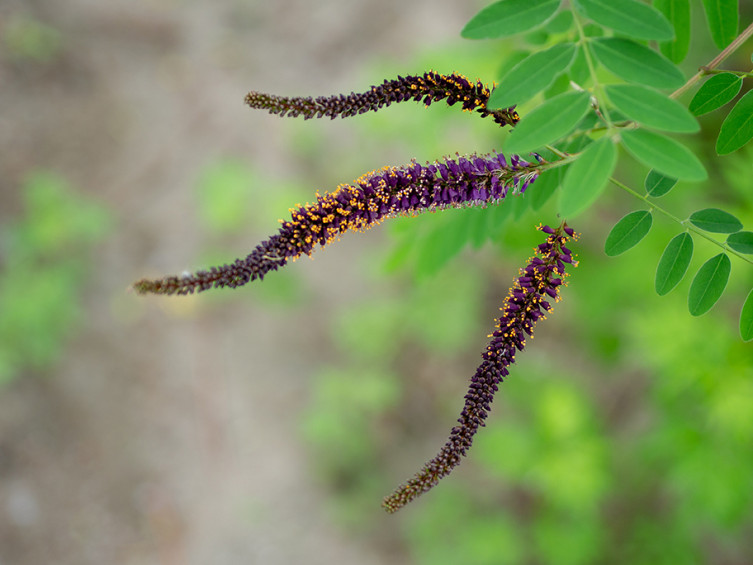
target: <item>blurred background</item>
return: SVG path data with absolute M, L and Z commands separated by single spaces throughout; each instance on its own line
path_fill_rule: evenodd
M 406 104 L 346 121 L 285 120 L 243 107 L 248 89 L 287 95 L 323 95 L 360 90 L 400 74 L 455 70 L 490 83 L 500 75 L 500 63 L 548 40 L 545 31 L 504 42 L 463 42 L 458 31 L 484 3 L 453 0 L 188 1 L 166 0 L 3 0 L 0 14 L 0 565 L 309 563 L 424 564 L 750 563 L 753 544 L 753 354 L 737 337 L 737 312 L 753 281 L 750 267 L 735 261 L 729 290 L 711 313 L 697 319 L 686 314 L 687 281 L 663 299 L 653 293 L 654 265 L 677 227 L 657 218 L 650 236 L 623 257 L 608 260 L 601 249 L 612 223 L 640 205 L 614 190 L 573 226 L 584 235 L 573 247 L 582 259 L 559 303 L 506 381 L 467 461 L 430 493 L 392 517 L 380 510 L 381 499 L 438 451 L 459 413 L 463 396 L 510 283 L 540 238 L 534 226 L 557 221 L 552 203 L 532 192 L 513 206 L 451 211 L 398 220 L 344 240 L 250 286 L 189 297 L 138 297 L 127 289 L 135 279 L 190 271 L 241 258 L 275 229 L 289 207 L 377 167 L 503 147 L 506 132 L 453 108 Z M 715 160 L 712 147 L 721 116 L 702 117 L 705 135 L 686 139 L 711 165 L 708 185 L 679 184 L 663 203 L 679 216 L 717 202 L 753 226 L 753 155 L 749 149 Z M 699 35 L 685 66 L 689 74 L 716 55 L 698 17 Z M 646 172 L 626 158 L 617 175 L 639 188 Z M 697 244 L 695 268 L 717 251 Z M 749 69 L 749 48 L 728 66 Z

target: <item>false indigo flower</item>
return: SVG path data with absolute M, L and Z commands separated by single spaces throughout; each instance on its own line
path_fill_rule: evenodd
M 491 340 L 482 356 L 483 361 L 472 378 L 458 425 L 452 429 L 449 439 L 437 456 L 431 460 L 412 478 L 383 500 L 383 507 L 391 514 L 437 484 L 440 479 L 448 475 L 470 448 L 479 426 L 483 426 L 498 386 L 508 374 L 508 368 L 515 360 L 516 350 L 524 350 L 526 336 L 532 336 L 534 324 L 553 308 L 547 298 L 558 300 L 558 294 L 565 272 L 565 263 L 576 264 L 565 244 L 575 233 L 563 223 L 556 231 L 548 226 L 538 228 L 548 235 L 546 242 L 537 247 L 536 254 L 521 272 L 509 294 L 495 330 L 490 336 Z
M 238 259 L 233 263 L 183 276 L 171 276 L 155 280 L 142 279 L 133 285 L 138 293 L 186 294 L 213 288 L 241 286 L 285 265 L 288 261 L 313 252 L 316 244 L 324 246 L 348 230 L 361 231 L 369 228 L 390 217 L 430 210 L 498 202 L 505 198 L 509 191 L 522 194 L 528 185 L 536 179 L 540 170 L 540 163 L 530 163 L 513 154 L 508 162 L 502 154 L 490 154 L 485 156 L 461 157 L 423 165 L 416 162 L 400 167 L 387 167 L 364 175 L 351 184 L 340 185 L 334 192 L 318 196 L 314 203 L 291 209 L 292 219 L 283 222 L 279 232 L 261 243 L 244 259 Z
M 520 118 L 513 108 L 490 110 L 486 107 L 491 91 L 479 81 L 474 83 L 462 75 L 456 73 L 445 75 L 430 71 L 420 76 L 408 76 L 384 81 L 382 85 L 374 86 L 367 92 L 325 97 L 284 97 L 251 91 L 245 98 L 245 103 L 254 108 L 267 110 L 275 115 L 295 117 L 302 114 L 307 119 L 326 116 L 332 119 L 338 116 L 345 118 L 370 111 L 376 111 L 384 106 L 409 100 L 422 101 L 427 106 L 434 102 L 446 99 L 448 106 L 460 102 L 464 111 L 476 111 L 483 117 L 492 116 L 494 121 L 500 125 L 515 125 Z

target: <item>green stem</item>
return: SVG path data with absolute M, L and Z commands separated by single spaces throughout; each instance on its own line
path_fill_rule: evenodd
M 578 43 L 584 51 L 586 61 L 594 86 L 594 94 L 599 105 L 597 113 L 603 117 L 608 129 L 612 129 L 612 124 L 605 104 L 603 104 L 605 97 L 602 86 L 598 80 L 595 67 L 588 44 L 588 39 L 585 35 L 577 13 L 573 10 L 573 18 L 578 32 L 579 38 Z
M 679 224 L 684 228 L 709 241 L 722 249 L 726 252 L 734 255 L 746 262 L 753 265 L 753 259 L 750 258 L 732 249 L 727 245 L 720 242 L 695 226 L 687 220 L 682 220 L 675 216 L 652 201 L 645 195 L 641 194 L 614 178 L 610 177 L 610 181 L 617 186 L 644 202 L 650 208 L 664 215 L 673 221 Z
M 670 95 L 671 98 L 677 98 L 689 89 L 702 78 L 717 67 L 728 57 L 735 51 L 749 38 L 753 35 L 753 22 L 748 27 L 711 61 L 708 65 L 700 67 L 700 71 L 690 79 L 681 87 Z

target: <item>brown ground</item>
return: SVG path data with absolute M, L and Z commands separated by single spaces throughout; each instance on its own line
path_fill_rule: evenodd
M 354 258 L 364 247 L 343 241 L 337 253 L 322 254 L 296 273 L 305 280 L 312 305 L 281 312 L 244 298 L 206 305 L 199 298 L 171 301 L 138 298 L 124 290 L 133 279 L 195 267 L 204 232 L 196 228 L 192 190 L 203 167 L 222 155 L 237 156 L 273 170 L 294 166 L 299 176 L 307 172 L 281 142 L 282 122 L 248 110 L 240 103 L 248 88 L 291 94 L 324 94 L 364 87 L 361 68 L 375 57 L 398 63 L 405 54 L 455 35 L 476 7 L 458 0 L 278 0 L 194 0 L 187 3 L 167 0 L 5 0 L 0 7 L 0 32 L 11 18 L 27 14 L 61 32 L 62 49 L 51 63 L 12 61 L 0 51 L 0 221 L 7 221 L 20 211 L 18 188 L 25 173 L 39 168 L 52 169 L 114 212 L 112 235 L 96 250 L 96 273 L 87 286 L 85 322 L 63 359 L 47 375 L 25 374 L 0 392 L 0 564 L 259 564 L 406 563 L 408 558 L 393 544 L 363 543 L 327 520 L 326 496 L 308 474 L 310 465 L 296 428 L 312 367 L 332 354 L 322 324 L 344 299 L 357 298 L 362 284 Z M 241 255 L 276 225 L 272 218 L 266 226 L 250 226 L 228 258 Z M 312 178 L 312 187 L 327 186 L 335 176 Z M 338 148 L 321 147 L 324 158 L 334 158 Z

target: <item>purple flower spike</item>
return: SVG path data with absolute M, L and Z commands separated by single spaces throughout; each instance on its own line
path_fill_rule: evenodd
M 492 91 L 479 81 L 473 82 L 462 75 L 455 73 L 444 75 L 431 71 L 420 76 L 408 76 L 384 81 L 380 86 L 372 86 L 368 92 L 324 97 L 284 97 L 252 91 L 245 98 L 245 103 L 256 109 L 264 109 L 273 114 L 294 117 L 301 115 L 306 119 L 326 117 L 333 119 L 338 116 L 345 118 L 371 111 L 376 111 L 391 104 L 409 100 L 422 101 L 427 107 L 433 102 L 444 100 L 451 106 L 460 102 L 464 111 L 477 112 L 483 117 L 492 116 L 494 121 L 500 125 L 514 126 L 520 118 L 513 108 L 490 110 L 485 107 Z
M 537 254 L 520 273 L 508 295 L 500 318 L 486 350 L 482 355 L 483 361 L 472 378 L 458 425 L 452 428 L 449 439 L 437 455 L 431 460 L 411 479 L 399 487 L 383 501 L 383 508 L 391 513 L 396 511 L 436 485 L 440 479 L 448 475 L 470 448 L 478 428 L 483 426 L 498 386 L 508 374 L 508 368 L 515 360 L 515 352 L 524 349 L 526 336 L 532 336 L 536 321 L 545 317 L 545 313 L 551 310 L 551 304 L 545 300 L 545 295 L 558 301 L 558 292 L 565 275 L 564 267 L 559 259 L 566 254 L 564 244 L 575 233 L 563 223 L 555 231 L 547 226 L 538 228 L 549 236 L 536 250 Z
M 421 165 L 415 162 L 403 167 L 388 167 L 364 175 L 349 185 L 341 185 L 333 192 L 319 196 L 314 203 L 291 209 L 291 219 L 284 221 L 278 233 L 261 243 L 244 259 L 238 259 L 233 263 L 183 276 L 171 276 L 153 280 L 143 279 L 132 285 L 138 293 L 173 294 L 188 294 L 214 288 L 241 286 L 283 266 L 303 255 L 310 255 L 318 245 L 325 246 L 347 231 L 362 231 L 380 223 L 387 218 L 430 210 L 496 202 L 504 198 L 509 187 L 515 187 L 536 175 L 538 164 L 523 167 L 504 166 L 505 160 L 496 154 L 482 156 L 460 157 L 456 160 L 448 158 L 440 163 Z

